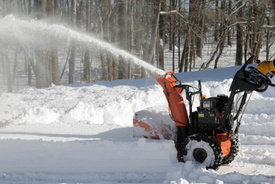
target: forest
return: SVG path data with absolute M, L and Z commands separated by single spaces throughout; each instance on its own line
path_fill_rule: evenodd
M 251 55 L 259 56 L 259 52 L 265 52 L 266 60 L 275 59 L 274 53 L 270 50 L 275 41 L 275 0 L 270 0 L 146 0 L 0 0 L 0 20 L 11 14 L 22 19 L 44 21 L 50 24 L 62 25 L 105 41 L 155 66 L 160 69 L 164 69 L 165 48 L 173 53 L 171 64 L 174 71 L 181 72 L 191 72 L 195 66 L 202 70 L 209 68 L 210 62 L 216 69 L 225 46 L 236 44 L 236 51 L 235 64 L 240 65 Z M 134 79 L 147 77 L 153 74 L 144 68 L 130 63 L 123 57 L 115 56 L 107 50 L 96 50 L 74 41 L 64 44 L 54 37 L 45 38 L 39 45 L 32 45 L 34 41 L 25 43 L 8 39 L 5 32 L 0 30 L 0 60 L 2 80 L 7 87 L 8 91 L 13 91 L 13 87 L 20 63 L 23 63 L 19 74 L 26 77 L 27 85 L 42 88 L 62 84 L 61 80 L 71 84 L 79 81 L 88 83 L 99 80 L 111 81 L 121 79 Z M 197 67 L 195 58 L 202 58 L 204 43 L 209 38 L 213 39 L 214 49 L 209 60 Z M 24 32 L 25 36 L 31 40 L 30 33 Z M 62 79 L 67 71 L 66 80 Z

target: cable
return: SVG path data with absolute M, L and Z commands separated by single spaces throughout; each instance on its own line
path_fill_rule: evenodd
M 240 118 L 239 121 L 241 121 L 245 111 L 249 102 L 253 92 L 253 90 L 250 94 L 250 95 L 247 101 L 246 100 L 246 104 L 244 108 Z

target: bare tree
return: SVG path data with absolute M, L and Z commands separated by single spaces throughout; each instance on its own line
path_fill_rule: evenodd
M 104 40 L 108 42 L 109 40 L 110 42 L 109 27 L 109 13 L 111 10 L 111 4 L 110 0 L 105 0 L 103 1 L 99 1 L 97 2 L 100 7 L 101 7 L 101 11 L 99 14 L 101 21 L 101 32 L 103 39 Z M 106 50 L 102 50 L 100 54 L 101 63 L 102 71 L 102 79 L 104 80 L 108 80 L 110 77 L 112 68 L 108 66 L 109 62 L 108 61 L 107 51 Z
M 208 68 L 212 61 L 215 59 L 215 67 L 217 67 L 217 65 L 219 58 L 221 55 L 224 48 L 225 39 L 227 30 L 232 28 L 234 25 L 238 25 L 242 24 L 238 21 L 240 16 L 241 14 L 242 16 L 242 10 L 245 6 L 246 5 L 241 2 L 243 1 L 237 1 L 234 6 L 235 8 L 235 10 L 229 15 L 225 15 L 227 14 L 223 11 L 219 11 L 225 16 L 221 16 L 222 24 L 221 24 L 219 41 L 216 47 L 216 48 L 208 62 L 205 64 L 204 62 L 201 68 L 204 69 Z M 234 16 L 235 18 L 237 14 L 237 19 L 234 20 L 237 21 L 233 24 L 229 26 L 224 26 L 228 24 L 228 21 L 233 20 Z M 236 52 L 242 52 L 242 49 L 238 48 Z M 224 3 L 223 6 L 224 8 Z M 217 56 L 215 55 L 218 54 Z M 222 7 L 221 9 L 223 9 Z M 242 32 L 241 33 L 242 35 Z M 243 36 L 242 37 L 243 39 Z
M 237 41 L 236 52 L 236 56 L 235 65 L 242 65 L 243 51 L 243 26 L 241 24 L 237 24 Z M 237 15 L 238 18 L 242 18 L 243 17 L 242 10 L 240 10 Z M 240 2 L 237 7 L 240 7 L 242 4 L 242 2 Z
M 52 83 L 56 85 L 60 85 L 60 76 L 59 67 L 58 52 L 58 48 L 57 43 L 55 39 L 56 38 L 51 38 L 50 43 L 50 63 L 51 73 L 50 73 L 52 77 Z M 50 6 L 49 13 L 51 16 L 55 16 L 55 14 L 57 7 L 57 0 L 50 0 Z
M 8 48 L 9 45 L 6 41 L 5 45 L 2 45 L 2 62 L 4 77 L 4 82 L 8 83 L 7 84 L 8 90 L 6 91 L 11 92 L 12 92 L 12 80 L 10 68 L 10 64 Z
M 83 66 L 84 72 L 83 70 L 84 75 L 84 77 L 83 75 L 85 81 L 89 83 L 90 81 L 91 83 L 91 62 L 90 51 L 87 47 L 85 50 L 84 63 L 84 68 Z M 90 1 L 92 0 L 87 0 L 86 3 L 86 31 L 88 34 L 91 30 L 91 6 L 93 6 L 93 2 Z
M 232 29 L 228 29 L 227 34 L 227 44 L 230 46 L 232 46 Z M 228 9 L 227 7 L 228 14 L 229 16 L 232 12 L 232 1 L 230 0 L 228 2 Z M 227 26 L 231 26 L 230 25 L 232 21 L 230 20 L 229 19 Z
M 161 1 L 157 1 L 151 0 L 150 7 L 151 5 L 152 16 L 151 20 L 147 22 L 149 23 L 148 27 L 152 27 L 152 29 L 148 32 L 149 36 L 149 38 L 145 45 L 144 44 L 144 48 L 145 56 L 144 54 L 145 61 L 149 62 L 149 63 L 153 64 L 153 57 L 155 52 L 157 37 L 158 39 L 157 31 L 158 33 L 159 22 L 159 18 L 160 14 L 159 14 L 161 6 Z
M 69 61 L 69 83 L 74 83 L 75 73 L 76 51 L 76 43 L 74 41 L 70 44 L 72 44 L 71 55 Z M 77 26 L 78 22 L 79 22 L 78 18 L 79 18 L 78 12 L 80 12 L 79 9 L 79 0 L 72 0 L 71 13 L 72 22 L 73 26 Z
M 202 0 L 201 3 L 201 5 L 199 11 L 200 19 L 199 17 L 198 33 L 196 37 L 196 52 L 198 57 L 202 58 L 202 54 L 203 42 L 204 36 L 205 20 L 205 14 L 206 0 Z
M 219 0 L 215 0 L 215 16 L 214 21 L 215 19 L 214 24 L 214 39 L 216 43 L 218 40 L 218 30 L 219 16 Z
M 127 15 L 127 11 L 126 0 L 116 0 L 116 3 L 118 7 L 118 35 L 119 45 L 121 49 L 127 50 L 128 48 L 128 44 L 129 40 L 127 40 L 128 36 L 127 29 L 127 18 L 126 20 Z M 123 57 L 119 56 L 119 79 L 127 79 L 129 75 L 129 64 Z

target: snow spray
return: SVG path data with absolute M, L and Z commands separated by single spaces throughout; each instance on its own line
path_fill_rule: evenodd
M 28 43 L 30 42 L 35 45 L 43 45 L 47 39 L 53 38 L 61 43 L 67 43 L 71 41 L 75 41 L 80 44 L 87 46 L 88 48 L 105 50 L 112 53 L 112 55 L 117 56 L 121 56 L 127 61 L 143 67 L 155 74 L 163 75 L 165 72 L 131 54 L 124 50 L 118 48 L 108 43 L 93 36 L 78 32 L 62 25 L 56 24 L 49 24 L 41 21 L 35 20 L 24 20 L 16 18 L 12 15 L 9 15 L 0 19 L 0 35 L 3 35 L 3 38 L 6 39 L 13 40 L 22 44 Z

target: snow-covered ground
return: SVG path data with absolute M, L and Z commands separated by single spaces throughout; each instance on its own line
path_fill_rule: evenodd
M 220 167 L 219 171 L 207 170 L 190 162 L 184 163 L 177 163 L 174 145 L 172 141 L 164 140 L 155 140 L 140 138 L 133 138 L 132 119 L 135 111 L 158 105 L 168 105 L 161 88 L 154 78 L 133 80 L 124 80 L 109 82 L 104 81 L 83 85 L 56 86 L 46 89 L 26 89 L 12 93 L 0 93 L 1 104 L 0 109 L 0 183 L 6 184 L 11 183 L 17 184 L 66 183 L 70 184 L 83 183 L 154 183 L 175 184 L 198 183 L 275 183 L 275 117 L 274 113 L 275 89 L 270 88 L 264 93 L 253 93 L 250 103 L 247 108 L 240 131 L 241 148 L 238 157 L 229 165 Z M 176 74 L 179 79 L 192 85 L 197 85 L 196 79 L 202 79 L 203 91 L 208 97 L 223 93 L 228 94 L 229 86 L 238 67 L 230 67 L 222 69 Z

